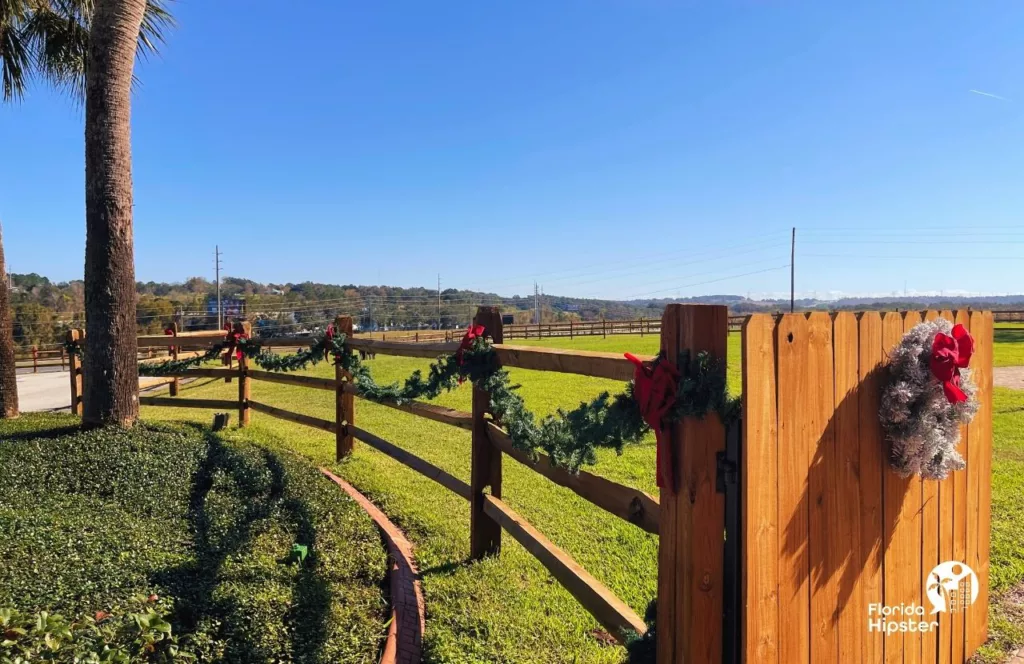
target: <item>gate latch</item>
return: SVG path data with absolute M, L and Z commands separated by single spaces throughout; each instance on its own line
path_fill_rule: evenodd
M 737 462 L 727 458 L 725 451 L 720 451 L 716 453 L 716 492 L 725 494 L 728 486 L 735 486 L 738 482 L 738 469 Z

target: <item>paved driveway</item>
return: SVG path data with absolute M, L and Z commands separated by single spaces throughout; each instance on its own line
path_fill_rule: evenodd
M 70 377 L 67 371 L 48 371 L 35 374 L 31 373 L 18 373 L 17 379 L 19 398 L 19 408 L 23 412 L 66 411 L 70 409 Z M 142 378 L 139 384 L 144 387 L 161 384 L 164 379 Z

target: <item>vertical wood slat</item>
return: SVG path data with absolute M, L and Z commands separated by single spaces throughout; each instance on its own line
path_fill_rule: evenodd
M 492 496 L 500 499 L 502 495 L 502 452 L 490 443 L 485 416 L 490 409 L 490 398 L 488 393 L 474 386 L 472 400 L 473 426 L 471 444 L 471 528 L 470 555 L 474 560 L 499 553 L 501 545 L 501 525 L 485 512 L 484 490 L 489 488 Z M 493 343 L 499 344 L 503 342 L 502 320 L 499 308 L 480 306 L 473 323 L 482 325 Z
M 859 474 L 860 484 L 860 573 L 855 586 L 863 598 L 864 612 L 860 614 L 863 619 L 878 617 L 867 613 L 871 604 L 884 604 L 884 566 L 885 536 L 883 506 L 883 478 L 887 468 L 884 438 L 878 418 L 884 371 L 883 328 L 881 316 L 876 312 L 866 312 L 860 316 L 858 357 L 859 373 L 858 408 L 860 424 Z M 886 638 L 880 631 L 863 632 L 862 661 L 871 663 L 884 662 Z
M 674 561 L 659 555 L 659 568 L 665 565 L 676 574 L 672 584 L 667 586 L 659 570 L 659 625 L 663 606 L 672 603 L 669 631 L 673 632 L 671 650 L 661 657 L 663 643 L 658 645 L 660 664 L 676 664 L 719 661 L 722 655 L 723 574 L 724 496 L 716 491 L 717 454 L 725 448 L 725 428 L 716 413 L 700 419 L 689 417 L 675 423 L 667 433 L 678 491 L 663 486 L 661 493 L 662 519 L 660 524 L 674 540 Z M 728 323 L 728 307 L 709 305 L 667 305 L 665 320 L 671 322 L 672 310 L 677 311 L 678 333 L 676 349 L 667 349 L 667 361 L 675 362 L 685 349 L 692 357 L 703 350 L 720 363 L 719 370 L 724 372 L 727 353 Z M 665 503 L 675 503 L 668 509 L 675 520 L 666 524 Z
M 814 662 L 838 662 L 838 636 L 836 625 L 838 590 L 838 580 L 836 576 L 835 541 L 840 529 L 835 519 L 836 506 L 835 479 L 836 453 L 832 416 L 835 410 L 834 388 L 833 326 L 831 316 L 825 312 L 815 312 L 808 315 L 808 352 L 804 364 L 809 382 L 803 403 L 805 431 L 810 448 L 811 462 L 808 484 L 809 524 L 808 556 L 810 565 L 811 605 L 810 659 Z
M 939 527 L 937 556 L 938 562 L 954 560 L 953 546 L 955 521 L 954 514 L 955 483 L 958 473 L 954 472 L 944 480 L 937 483 L 938 491 L 938 517 Z M 939 623 L 939 630 L 937 642 L 937 654 L 936 661 L 940 664 L 949 664 L 955 661 L 953 657 L 953 628 L 951 616 L 948 612 L 940 612 L 937 616 Z M 938 316 L 952 323 L 955 319 L 953 312 L 949 310 L 940 311 Z M 965 432 L 961 431 L 961 439 L 965 438 Z
M 69 372 L 70 380 L 71 412 L 73 415 L 82 416 L 83 412 L 83 372 L 81 360 L 78 354 L 74 353 L 69 353 Z M 74 344 L 81 347 L 84 336 L 84 331 L 80 329 L 70 329 L 66 335 L 66 339 L 70 344 Z
M 984 643 L 987 636 L 987 612 L 988 596 L 991 486 L 992 392 L 992 347 L 993 337 L 991 313 L 974 311 L 970 316 L 970 330 L 976 344 L 975 357 L 970 364 L 973 368 L 972 377 L 978 387 L 981 406 L 975 418 L 968 427 L 969 450 L 968 469 L 968 533 L 966 562 L 975 572 L 978 578 L 979 592 L 975 604 L 966 610 L 965 634 L 968 654 L 973 652 Z
M 783 316 L 776 328 L 777 370 L 778 447 L 780 451 L 778 466 L 778 517 L 781 530 L 779 555 L 781 567 L 779 585 L 779 614 L 784 617 L 785 626 L 780 633 L 779 646 L 780 662 L 797 664 L 810 661 L 810 608 L 811 600 L 809 580 L 809 507 L 807 484 L 810 469 L 813 441 L 808 440 L 803 424 L 805 400 L 811 388 L 804 362 L 809 352 L 808 320 L 802 315 L 791 314 Z
M 834 628 L 837 632 L 837 661 L 861 662 L 863 655 L 863 641 L 867 634 L 865 628 L 867 613 L 863 590 L 859 580 L 864 568 L 861 558 L 861 488 L 859 386 L 859 333 L 857 316 L 851 312 L 839 312 L 833 321 L 833 339 L 834 393 L 832 401 L 833 419 L 832 431 L 835 443 L 833 479 L 830 485 L 834 497 L 830 519 L 834 529 L 829 538 L 831 572 L 836 591 L 834 608 L 839 616 Z
M 674 499 L 672 487 L 661 487 L 659 495 L 660 512 L 659 517 L 658 582 L 657 606 L 659 623 L 677 626 L 681 610 L 679 594 L 683 567 L 677 563 L 678 519 L 678 500 Z M 675 364 L 678 360 L 680 344 L 679 333 L 681 311 L 679 307 L 666 306 L 662 319 L 660 344 L 666 361 Z M 669 629 L 656 631 L 656 658 L 660 664 L 675 662 L 676 641 L 683 637 L 678 629 Z M 661 463 L 676 467 L 672 458 L 664 458 Z M 605 336 L 605 321 L 602 319 L 602 335 Z M 667 430 L 664 435 L 675 435 Z
M 927 574 L 940 562 L 938 558 L 940 537 L 939 508 L 939 482 L 934 480 L 922 480 L 921 527 L 920 539 L 921 543 L 921 559 L 920 588 L 918 603 L 928 611 L 930 606 L 926 598 L 927 582 Z M 921 633 L 921 662 L 932 664 L 938 661 L 939 631 Z M 926 322 L 939 319 L 939 312 L 931 310 L 924 313 L 923 318 Z M 938 616 L 928 616 L 929 622 Z
M 335 400 L 336 412 L 335 416 L 336 428 L 336 460 L 340 460 L 352 454 L 354 449 L 354 438 L 351 432 L 351 426 L 355 426 L 354 417 L 354 408 L 355 400 L 353 394 L 344 390 L 344 385 L 352 380 L 352 375 L 336 363 L 335 368 Z M 335 334 L 344 334 L 347 340 L 353 336 L 353 319 L 349 316 L 337 316 L 334 322 Z
M 913 544 L 906 542 L 909 529 L 905 522 L 907 511 L 903 504 L 909 501 L 911 479 L 902 479 L 888 466 L 888 444 L 883 442 L 883 452 L 886 456 L 883 475 L 883 538 L 886 544 L 883 556 L 884 566 L 884 604 L 894 606 L 910 602 L 916 589 L 910 587 L 915 581 L 908 576 L 911 560 L 918 557 L 907 549 Z M 904 320 L 897 312 L 885 312 L 882 318 L 882 345 L 884 361 L 888 365 L 888 353 L 902 340 Z M 885 663 L 902 664 L 905 644 L 904 633 L 895 633 L 885 638 Z
M 922 588 L 926 571 L 922 573 L 922 551 L 923 545 L 921 537 L 922 529 L 923 481 L 920 477 L 914 476 L 907 479 L 908 487 L 907 496 L 902 505 L 903 511 L 901 515 L 902 527 L 898 533 L 901 543 L 901 550 L 906 557 L 901 567 L 904 577 L 901 584 L 907 598 L 904 602 L 920 604 L 922 597 Z M 917 664 L 921 662 L 922 650 L 922 634 L 908 632 L 904 638 L 904 664 Z M 907 333 L 914 327 L 922 322 L 923 316 L 921 312 L 909 311 L 904 314 L 903 334 Z
M 779 664 L 778 646 L 780 627 L 779 604 L 778 443 L 776 399 L 776 354 L 773 316 L 757 313 L 745 321 L 743 332 L 743 422 L 745 447 L 742 460 L 747 471 L 740 473 L 743 484 L 741 495 L 742 500 L 744 575 L 742 603 L 744 607 L 742 630 L 743 661 Z
M 967 562 L 967 497 L 969 484 L 968 479 L 969 469 L 953 473 L 954 479 L 954 511 L 953 560 Z M 965 612 L 950 615 L 952 639 L 952 653 L 951 660 L 956 664 L 965 661 L 968 654 L 965 627 Z M 960 453 L 966 461 L 970 459 L 970 443 L 968 427 L 961 427 Z M 970 331 L 970 318 L 967 310 L 960 310 L 955 313 L 955 323 L 963 325 Z

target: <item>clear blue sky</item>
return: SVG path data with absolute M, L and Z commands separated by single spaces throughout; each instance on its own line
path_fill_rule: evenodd
M 194 275 L 212 276 L 214 244 L 225 250 L 225 274 L 262 280 L 433 286 L 440 271 L 443 286 L 527 294 L 536 278 L 549 293 L 602 296 L 788 293 L 788 233 L 798 226 L 797 291 L 804 294 L 922 291 L 1024 292 L 1024 79 L 1024 5 L 1013 2 L 726 2 L 655 0 L 557 0 L 553 2 L 307 2 L 289 12 L 280 2 L 181 0 L 174 9 L 180 23 L 159 59 L 143 64 L 133 109 L 137 278 L 178 281 Z M 84 240 L 82 112 L 64 98 L 38 85 L 22 104 L 0 109 L 0 212 L 11 269 L 66 279 L 81 277 Z

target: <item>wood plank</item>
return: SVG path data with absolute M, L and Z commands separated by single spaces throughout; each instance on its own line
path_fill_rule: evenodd
M 395 460 L 427 477 L 460 496 L 468 500 L 470 499 L 470 489 L 469 485 L 430 463 L 365 430 L 352 426 L 350 429 L 354 437 Z
M 646 633 L 646 626 L 641 618 L 627 605 L 577 563 L 566 553 L 552 543 L 524 519 L 495 496 L 484 495 L 484 509 L 487 515 L 494 520 L 545 566 L 556 580 L 607 630 L 622 643 L 629 632 Z
M 252 379 L 274 383 L 301 387 L 305 387 L 333 392 L 337 389 L 335 381 L 331 379 L 253 369 L 249 368 L 247 372 L 248 377 Z M 226 372 L 237 373 L 230 370 L 221 370 Z
M 657 602 L 659 623 L 672 626 L 672 629 L 661 629 L 656 632 L 656 659 L 660 664 L 675 664 L 676 647 L 682 636 L 678 628 L 682 610 L 681 590 L 684 565 L 678 563 L 679 518 L 677 506 L 679 502 L 675 497 L 676 490 L 671 487 L 659 487 L 660 520 L 659 525 L 658 580 Z M 681 308 L 667 305 L 663 313 L 661 329 L 661 352 L 665 354 L 667 361 L 674 363 L 678 361 Z M 668 457 L 662 462 L 675 467 L 674 460 Z M 666 435 L 676 436 L 672 429 Z
M 336 460 L 340 461 L 354 452 L 354 439 L 349 429 L 355 424 L 354 409 L 354 397 L 352 393 L 344 391 L 344 386 L 353 382 L 353 375 L 347 371 L 339 364 L 335 363 L 334 367 L 335 371 L 334 387 L 335 393 L 335 421 L 338 425 L 336 433 Z M 352 316 L 339 316 L 335 318 L 334 325 L 335 331 L 340 334 L 344 334 L 347 340 L 353 335 L 354 322 Z
M 657 499 L 644 492 L 583 471 L 574 474 L 553 466 L 546 455 L 538 454 L 535 462 L 529 455 L 514 447 L 508 434 L 492 422 L 487 422 L 487 432 L 491 443 L 507 455 L 557 484 L 567 488 L 598 507 L 653 534 L 657 534 L 660 509 Z
M 433 404 L 416 401 L 408 401 L 400 404 L 392 401 L 386 401 L 366 400 L 373 403 L 409 413 L 421 417 L 467 430 L 472 430 L 473 424 L 472 413 L 457 410 Z M 343 388 L 346 393 L 350 393 L 357 397 L 360 397 L 356 384 L 346 383 Z
M 138 364 L 142 365 L 147 364 L 159 364 L 168 362 L 173 359 L 167 356 L 161 356 L 163 357 L 148 358 L 139 360 Z M 190 352 L 183 352 L 178 354 L 178 359 L 189 359 L 205 355 L 205 352 L 199 351 L 194 351 Z M 230 375 L 236 375 L 233 370 Z
M 254 340 L 260 343 L 261 348 L 273 348 L 277 347 L 286 348 L 310 347 L 318 341 L 318 338 L 311 335 L 287 337 L 258 337 Z M 349 341 L 354 344 L 354 339 Z
M 778 399 L 778 446 L 779 450 L 778 483 L 779 526 L 782 530 L 779 553 L 780 567 L 779 611 L 784 621 L 779 640 L 780 662 L 787 664 L 811 663 L 810 608 L 809 504 L 808 481 L 815 440 L 811 440 L 806 425 L 806 400 L 812 388 L 807 363 L 810 347 L 809 323 L 803 314 L 788 314 L 781 317 L 776 328 Z
M 883 476 L 888 466 L 884 438 L 878 416 L 884 369 L 883 365 L 882 319 L 878 312 L 864 312 L 858 321 L 859 343 L 858 355 L 859 379 L 858 410 L 859 414 L 860 544 L 860 571 L 853 590 L 862 597 L 863 607 L 862 619 L 876 619 L 880 616 L 868 613 L 870 605 L 884 605 L 883 582 L 885 535 L 883 524 Z M 862 661 L 872 663 L 884 662 L 885 637 L 882 632 L 864 630 L 862 642 Z
M 837 562 L 833 557 L 838 531 L 835 485 L 837 464 L 834 431 L 831 420 L 835 409 L 834 396 L 834 369 L 832 320 L 827 312 L 815 312 L 808 315 L 808 346 L 805 358 L 805 369 L 809 383 L 803 398 L 803 417 L 804 433 L 810 446 L 811 460 L 807 483 L 809 494 L 809 539 L 807 543 L 811 577 L 810 657 L 812 662 L 833 662 L 838 660 L 838 635 L 836 627 L 838 593 Z
M 910 480 L 901 478 L 891 468 L 889 462 L 890 446 L 887 440 L 882 447 L 887 458 L 883 475 L 884 517 L 884 538 L 886 545 L 884 556 L 884 603 L 890 607 L 911 602 L 911 592 L 906 589 L 910 554 L 906 549 L 905 537 L 901 537 L 901 532 L 907 528 L 904 524 L 904 502 L 909 501 Z M 902 340 L 904 319 L 898 312 L 883 312 L 882 317 L 882 340 L 886 366 L 890 351 Z M 885 663 L 890 664 L 902 664 L 904 657 L 904 634 L 895 633 L 885 638 Z M 883 379 L 883 386 L 888 379 L 887 369 Z M 916 591 L 920 587 L 913 578 Z
M 954 472 L 947 479 L 937 483 L 938 489 L 938 537 L 937 558 L 938 562 L 953 560 L 954 510 L 955 475 L 959 473 Z M 953 660 L 952 643 L 953 639 L 951 615 L 947 612 L 941 612 L 936 616 L 940 622 L 937 643 L 937 652 L 936 661 L 940 664 L 951 664 Z M 948 310 L 944 310 L 938 313 L 940 318 L 953 322 L 954 314 Z M 966 432 L 961 432 L 962 438 Z M 922 604 L 928 608 L 928 603 Z
M 969 468 L 965 470 L 953 473 L 954 485 L 954 521 L 953 554 L 952 560 L 967 562 L 967 540 L 968 536 L 967 501 L 969 486 Z M 965 611 L 951 616 L 952 650 L 951 660 L 956 664 L 966 661 L 968 654 L 967 648 Z M 965 460 L 970 459 L 970 440 L 968 427 L 964 426 L 961 430 L 961 441 L 958 449 Z M 955 323 L 963 325 L 970 332 L 970 314 L 965 310 L 960 310 L 955 313 Z
M 140 396 L 139 401 L 140 405 L 152 406 L 171 407 L 214 409 L 232 410 L 238 407 L 238 402 L 234 400 L 214 399 L 204 399 L 173 397 Z
M 180 332 L 175 336 L 162 334 L 158 335 L 142 335 L 137 337 L 138 348 L 165 348 L 170 346 L 191 347 L 209 346 L 214 343 L 224 340 L 226 333 L 223 329 L 214 331 L 188 332 Z
M 776 399 L 776 370 L 775 321 L 771 315 L 754 314 L 744 322 L 742 356 L 744 450 L 740 475 L 743 486 L 741 493 L 743 526 L 743 607 L 742 639 L 744 661 L 779 664 L 780 617 L 779 612 L 778 439 Z
M 921 585 L 918 603 L 930 611 L 930 604 L 927 600 L 927 575 L 939 562 L 940 528 L 939 515 L 940 509 L 939 482 L 935 480 L 922 480 L 921 530 Z M 941 632 L 941 621 L 940 616 L 929 616 L 929 620 L 940 619 L 940 630 L 921 634 L 921 661 L 931 664 L 939 661 L 939 643 Z M 923 317 L 925 321 L 934 321 L 940 317 L 939 312 L 934 310 L 925 311 Z
M 832 433 L 834 440 L 833 486 L 830 522 L 831 535 L 827 542 L 829 549 L 829 564 L 835 596 L 837 656 L 836 660 L 860 662 L 863 658 L 867 607 L 859 578 L 865 569 L 860 557 L 863 549 L 861 537 L 861 482 L 860 457 L 861 451 L 859 393 L 859 327 L 856 313 L 839 312 L 833 322 L 833 357 L 834 389 L 832 403 Z
M 414 343 L 398 341 L 381 341 L 355 338 L 347 340 L 346 344 L 349 348 L 366 352 L 408 357 L 415 357 L 432 359 L 455 352 L 459 346 L 459 342 L 442 342 Z
M 922 571 L 922 552 L 923 544 L 921 538 L 922 530 L 923 480 L 917 476 L 907 479 L 909 488 L 907 497 L 902 506 L 904 511 L 901 516 L 903 527 L 896 533 L 901 540 L 901 549 L 905 554 L 902 570 L 901 587 L 906 597 L 905 603 L 920 603 L 927 570 Z M 921 662 L 922 650 L 922 634 L 908 632 L 904 637 L 904 664 L 917 664 Z M 903 331 L 905 335 L 923 320 L 923 312 L 909 311 L 904 314 Z
M 250 400 L 248 405 L 252 410 L 269 415 L 277 418 L 329 432 L 335 432 L 336 428 L 335 423 L 325 419 L 305 415 L 282 409 L 258 402 Z
M 489 491 L 492 496 L 500 499 L 502 495 L 502 454 L 499 448 L 492 445 L 488 435 L 486 418 L 490 408 L 490 394 L 473 384 L 472 391 L 472 413 L 473 425 L 471 439 L 471 527 L 470 556 L 474 559 L 481 559 L 486 556 L 499 554 L 501 545 L 501 525 L 484 512 L 484 501 L 485 491 Z M 502 320 L 499 307 L 481 306 L 477 310 L 473 323 L 484 327 L 487 336 L 495 343 L 503 342 Z
M 991 467 L 992 405 L 992 313 L 975 311 L 970 313 L 970 331 L 975 341 L 975 354 L 971 361 L 972 377 L 979 389 L 980 408 L 975 418 L 968 427 L 969 444 L 967 514 L 967 563 L 976 573 L 979 583 L 978 597 L 974 605 L 966 610 L 966 654 L 970 655 L 982 645 L 987 637 L 987 613 L 989 572 L 988 549 L 990 538 Z
M 678 531 L 677 564 L 685 565 L 681 587 L 683 614 L 681 638 L 676 641 L 676 662 L 709 662 L 719 659 L 723 651 L 724 564 L 725 496 L 716 490 L 717 454 L 725 450 L 725 428 L 716 413 L 702 418 L 685 418 L 675 426 L 672 440 L 679 463 L 680 492 L 673 497 L 679 502 L 679 520 L 685 524 Z M 728 335 L 728 307 L 711 305 L 679 305 L 682 310 L 679 327 L 679 348 L 689 350 L 691 357 L 706 350 L 714 360 L 722 361 L 719 368 L 724 377 Z
M 514 367 L 542 371 L 552 371 L 627 381 L 632 379 L 635 367 L 620 353 L 613 353 L 537 347 L 526 347 L 497 344 L 495 348 L 500 364 L 505 367 Z M 637 356 L 644 360 L 653 360 L 651 356 Z

